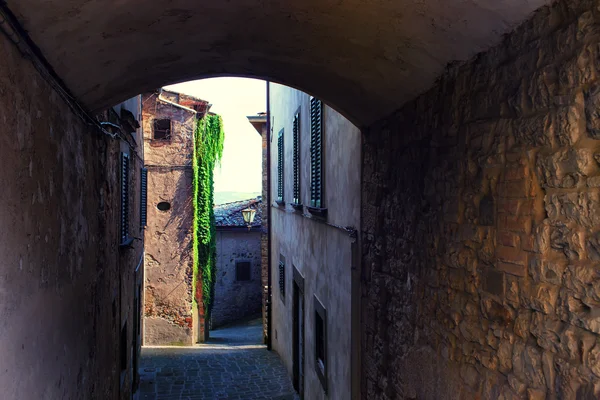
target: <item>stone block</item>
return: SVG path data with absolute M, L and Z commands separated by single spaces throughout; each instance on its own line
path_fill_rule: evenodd
M 567 258 L 572 261 L 584 259 L 585 255 L 584 240 L 584 236 L 582 232 L 570 228 L 565 223 L 558 223 L 550 226 L 550 247 L 555 250 L 563 252 Z
M 538 178 L 543 187 L 554 188 L 575 188 L 582 179 L 582 176 L 593 174 L 598 170 L 598 166 L 594 158 L 593 152 L 589 149 L 578 149 L 571 147 L 567 147 L 548 155 L 540 153 L 537 158 L 536 167 Z
M 515 199 L 501 198 L 498 202 L 498 213 L 505 213 L 514 216 L 528 216 L 532 214 L 534 203 L 532 199 Z
M 519 278 L 515 276 L 510 275 L 506 275 L 506 286 L 505 295 L 506 301 L 510 303 L 514 307 L 518 307 L 520 302 L 519 299 Z
M 600 140 L 600 85 L 596 84 L 585 91 L 585 109 L 586 125 L 587 135 L 593 139 Z
M 513 247 L 501 246 L 501 245 L 497 247 L 496 251 L 497 259 L 505 263 L 515 264 L 523 266 L 527 266 L 529 254 L 517 248 Z
M 552 314 L 555 312 L 557 305 L 559 291 L 559 287 L 557 286 L 545 283 L 535 283 L 530 285 L 528 289 L 521 291 L 521 299 L 522 303 L 534 310 L 540 311 L 546 314 Z
M 535 282 L 544 282 L 556 285 L 561 285 L 563 280 L 563 276 L 567 267 L 567 261 L 563 259 L 549 260 L 535 258 L 530 261 L 529 273 Z
M 572 146 L 580 140 L 585 131 L 583 106 L 579 104 L 576 104 L 571 106 L 558 109 L 554 114 L 552 121 L 554 133 L 556 137 L 556 143 L 560 146 Z
M 511 198 L 525 198 L 531 195 L 530 191 L 531 187 L 530 181 L 526 179 L 522 179 L 520 180 L 508 181 L 502 182 L 498 184 L 498 194 L 500 197 Z
M 545 206 L 549 220 L 554 221 L 575 222 L 579 225 L 588 229 L 600 226 L 600 192 L 595 191 L 572 193 L 554 193 L 546 195 L 545 200 Z
M 483 289 L 487 292 L 500 298 L 504 297 L 505 285 L 505 276 L 503 272 L 495 270 L 491 268 L 484 268 L 481 272 L 481 279 L 483 282 Z
M 499 232 L 497 237 L 498 243 L 499 244 L 506 247 L 519 247 L 520 241 L 520 236 L 514 233 L 513 233 L 506 231 L 503 231 Z
M 497 264 L 497 268 L 500 270 L 512 275 L 523 277 L 526 276 L 527 270 L 525 266 L 516 264 L 499 261 Z
M 552 118 L 548 113 L 543 115 L 536 115 L 529 118 L 524 118 L 514 119 L 512 123 L 512 128 L 515 144 L 518 146 L 530 147 L 552 146 L 553 142 L 553 133 Z
M 530 329 L 532 314 L 530 310 L 523 309 L 519 311 L 519 312 L 514 324 L 514 333 L 524 339 L 528 337 L 530 333 Z
M 505 230 L 513 232 L 530 234 L 532 227 L 532 220 L 530 216 L 525 216 L 499 215 L 498 220 L 499 224 L 498 225 L 498 230 Z

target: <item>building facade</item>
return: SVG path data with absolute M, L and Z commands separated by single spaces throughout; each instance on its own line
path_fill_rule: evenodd
M 215 206 L 215 215 L 217 256 L 215 290 L 211 318 L 211 329 L 248 317 L 261 315 L 262 306 L 262 273 L 261 238 L 263 231 L 261 226 L 262 216 L 262 201 L 260 197 L 255 199 L 244 200 Z M 248 208 L 256 209 L 255 218 L 249 230 L 243 219 L 241 211 Z
M 193 171 L 192 163 L 194 134 L 198 120 L 204 117 L 210 106 L 206 101 L 182 94 L 161 89 L 157 91 L 143 94 L 142 120 L 144 131 L 144 148 L 148 173 L 148 222 L 145 233 L 144 345 L 190 345 L 199 341 L 204 332 L 203 323 L 193 301 L 193 253 L 192 249 L 193 219 L 192 189 Z
M 357 336 L 352 333 L 353 324 L 357 324 L 358 307 L 354 304 L 359 258 L 357 233 L 360 229 L 361 132 L 353 124 L 331 108 L 307 94 L 285 86 L 270 84 L 270 116 L 272 125 L 269 137 L 271 150 L 270 170 L 273 199 L 271 214 L 272 347 L 280 355 L 294 382 L 296 388 L 304 399 L 351 399 L 357 390 L 352 383 L 356 367 Z
M 269 322 L 268 318 L 269 308 L 269 238 L 268 234 L 269 224 L 269 202 L 268 204 L 269 195 L 268 191 L 269 187 L 268 172 L 269 168 L 268 161 L 268 135 L 267 112 L 261 112 L 256 115 L 247 117 L 249 122 L 261 136 L 262 140 L 262 199 L 260 208 L 261 218 L 261 271 L 262 293 L 263 338 L 264 344 L 269 344 Z

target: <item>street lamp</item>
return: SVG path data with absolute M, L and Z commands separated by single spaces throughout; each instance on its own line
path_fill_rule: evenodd
M 251 226 L 255 216 L 256 212 L 256 210 L 249 207 L 241 211 L 243 216 L 244 221 L 250 231 L 251 227 Z

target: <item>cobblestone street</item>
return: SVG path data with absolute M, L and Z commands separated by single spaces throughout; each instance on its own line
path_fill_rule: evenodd
M 291 400 L 297 398 L 287 373 L 277 354 L 270 352 L 261 343 L 261 319 L 210 332 L 211 338 L 209 343 L 192 347 L 143 347 L 140 368 L 140 399 L 147 400 L 176 399 L 180 400 L 253 399 L 264 399 Z

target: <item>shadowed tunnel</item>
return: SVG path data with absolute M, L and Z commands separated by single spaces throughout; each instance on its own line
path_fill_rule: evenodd
M 0 171 L 3 205 L 0 211 L 0 389 L 6 399 L 128 399 L 135 385 L 130 356 L 135 351 L 134 294 L 141 277 L 135 274 L 144 247 L 138 239 L 124 247 L 119 241 L 119 174 L 124 150 L 133 149 L 132 142 L 98 129 L 89 111 L 113 118 L 108 108 L 130 97 L 170 83 L 211 76 L 232 75 L 262 78 L 289 85 L 320 97 L 362 129 L 360 266 L 359 325 L 353 327 L 359 336 L 355 399 L 594 399 L 600 397 L 600 163 L 600 12 L 597 0 L 449 0 L 199 1 L 5 0 L 1 3 L 0 72 L 0 154 L 4 166 Z M 132 185 L 138 185 L 142 160 L 131 150 Z M 139 205 L 139 193 L 131 191 L 131 205 Z

